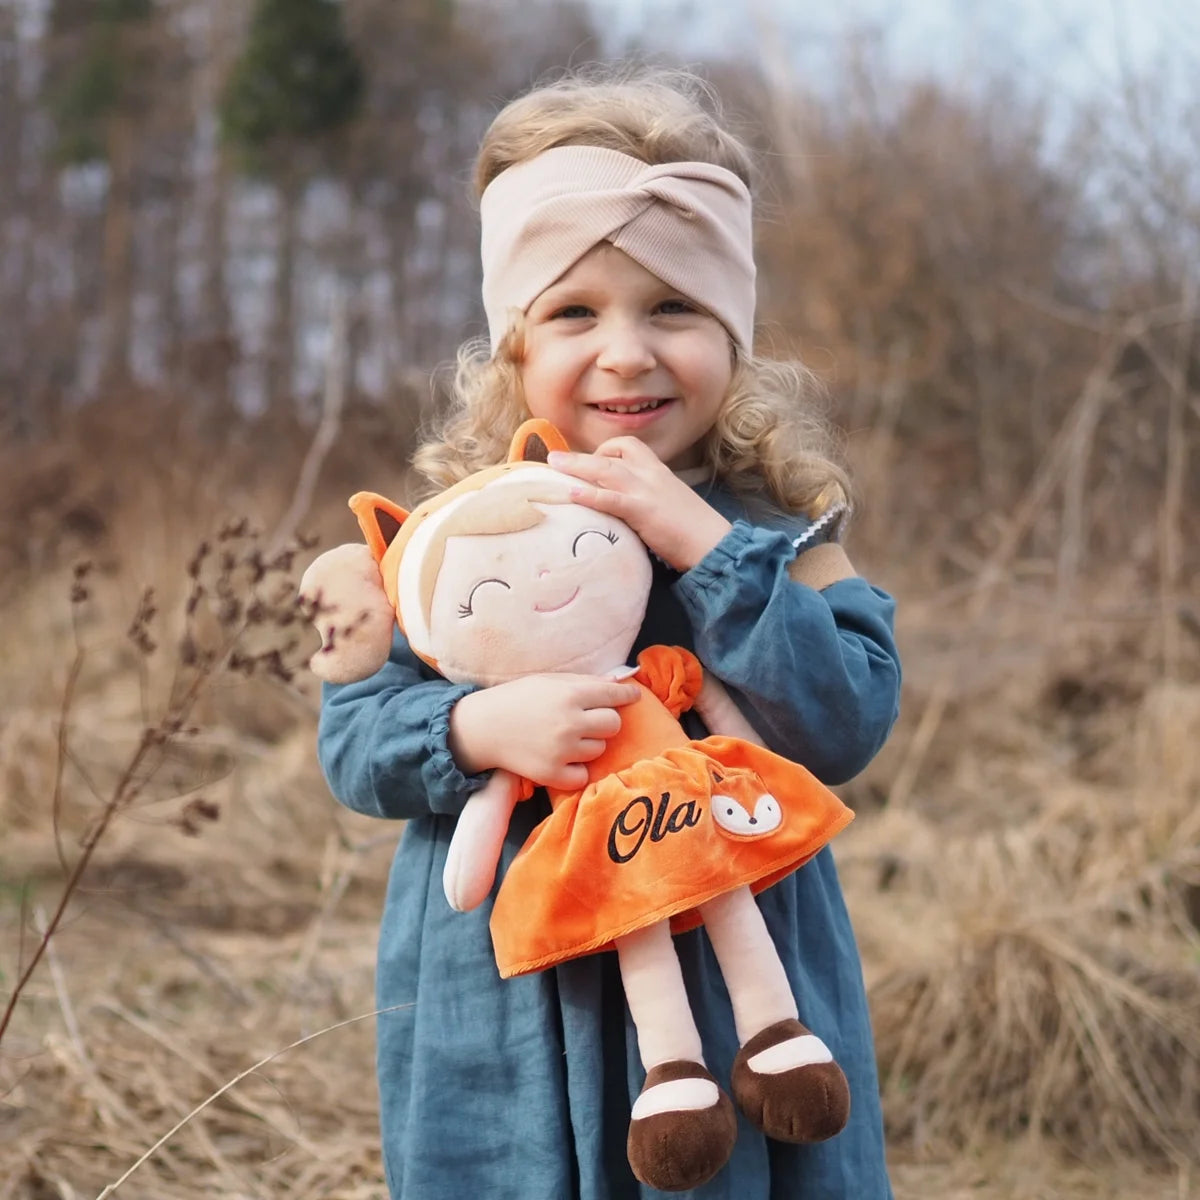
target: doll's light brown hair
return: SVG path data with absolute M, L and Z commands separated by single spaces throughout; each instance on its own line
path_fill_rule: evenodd
M 725 128 L 716 97 L 699 78 L 682 71 L 598 68 L 570 74 L 514 100 L 499 113 L 485 135 L 477 157 L 474 177 L 477 195 L 503 170 L 555 146 L 588 145 L 617 150 L 652 164 L 680 161 L 705 161 L 727 168 L 752 185 L 752 158 L 746 146 Z M 735 492 L 760 499 L 780 509 L 818 517 L 833 504 L 848 502 L 849 486 L 845 473 L 833 460 L 833 437 L 820 413 L 822 393 L 813 373 L 798 363 L 780 362 L 742 353 L 731 347 L 735 363 L 730 389 L 703 447 L 705 466 Z M 451 405 L 437 439 L 424 444 L 414 456 L 414 467 L 436 487 L 446 487 L 484 467 L 502 461 L 514 431 L 529 415 L 519 375 L 525 341 L 519 319 L 492 355 L 486 339 L 466 343 L 459 351 L 451 389 Z
M 443 519 L 434 533 L 420 563 L 419 600 L 426 628 L 431 628 L 433 595 L 445 555 L 447 541 L 453 536 L 487 535 L 518 532 L 539 525 L 546 517 L 536 504 L 565 504 L 562 484 L 543 477 L 543 471 L 531 471 L 526 479 L 506 481 L 502 487 L 491 485 L 469 495 Z

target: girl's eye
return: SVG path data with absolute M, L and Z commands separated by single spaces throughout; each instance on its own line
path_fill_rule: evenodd
M 658 311 L 666 315 L 676 315 L 695 312 L 695 307 L 685 300 L 677 298 L 662 301 L 658 306 Z
M 477 590 L 487 584 L 498 584 L 507 590 L 511 590 L 509 585 L 503 580 L 496 578 L 488 578 L 474 585 L 465 603 L 458 606 L 458 615 L 463 618 L 473 615 L 473 599 Z
M 554 319 L 582 319 L 594 315 L 592 310 L 585 305 L 579 304 L 567 305 L 555 311 L 554 315 Z
M 588 529 L 580 533 L 574 540 L 572 547 L 572 555 L 578 557 L 579 555 L 579 548 L 581 541 L 591 535 L 595 535 L 604 539 L 610 544 L 614 544 L 619 540 L 617 535 L 614 532 L 597 529 Z

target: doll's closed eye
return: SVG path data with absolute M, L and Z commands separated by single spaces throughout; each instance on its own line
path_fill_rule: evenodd
M 473 615 L 473 600 L 476 592 L 486 584 L 498 584 L 506 589 L 511 590 L 510 585 L 498 578 L 487 578 L 475 584 L 468 596 L 466 603 L 458 606 L 458 615 L 463 618 Z
M 578 558 L 580 550 L 580 542 L 587 538 L 589 534 L 593 534 L 603 538 L 610 544 L 614 544 L 619 540 L 618 535 L 612 532 L 598 529 L 588 529 L 578 534 L 574 540 L 572 547 L 572 555 Z M 584 549 L 592 549 L 593 547 L 588 546 Z

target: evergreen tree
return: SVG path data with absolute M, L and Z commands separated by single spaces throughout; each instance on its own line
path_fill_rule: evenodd
M 281 159 L 293 161 L 297 151 L 315 145 L 353 120 L 359 109 L 364 86 L 360 62 L 344 31 L 342 6 L 334 0 L 257 0 L 246 44 L 231 74 L 221 104 L 222 131 L 226 141 L 240 152 L 246 167 L 274 174 L 281 169 Z
M 56 0 L 51 11 L 50 29 L 56 53 L 52 53 L 49 81 L 50 106 L 56 122 L 56 157 L 65 164 L 111 159 L 110 123 L 113 118 L 137 108 L 146 79 L 144 55 L 140 53 L 136 33 L 155 16 L 153 0 Z
M 286 405 L 290 398 L 295 348 L 293 293 L 297 215 L 305 183 L 335 157 L 338 147 L 333 137 L 358 115 L 364 90 L 361 63 L 345 32 L 343 6 L 335 0 L 257 0 L 243 52 L 236 61 L 221 99 L 220 116 L 223 140 L 233 149 L 243 169 L 272 179 L 281 196 L 281 221 L 275 287 L 275 310 L 268 369 L 268 402 L 274 409 Z
M 134 282 L 133 267 L 134 179 L 143 140 L 140 133 L 161 73 L 154 68 L 162 55 L 151 47 L 165 23 L 163 10 L 152 0 L 54 0 L 50 13 L 45 96 L 54 121 L 53 154 L 63 166 L 102 161 L 108 168 L 99 264 L 104 322 L 100 374 L 102 388 L 120 387 L 128 380 Z

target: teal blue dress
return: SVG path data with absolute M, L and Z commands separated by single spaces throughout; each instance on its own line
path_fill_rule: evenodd
M 397 636 L 389 663 L 368 681 L 324 688 L 318 753 L 334 796 L 357 812 L 407 821 L 391 870 L 378 947 L 377 1001 L 380 1008 L 405 1007 L 377 1019 L 377 1068 L 385 1171 L 393 1200 L 648 1200 L 666 1195 L 636 1182 L 624 1154 L 630 1109 L 644 1078 L 613 952 L 593 955 L 538 974 L 501 981 L 496 970 L 488 927 L 490 901 L 468 915 L 451 911 L 442 892 L 442 871 L 456 816 L 485 777 L 465 777 L 446 745 L 450 709 L 470 689 L 436 677 Z M 735 526 L 704 560 L 682 576 L 657 563 L 647 618 L 635 652 L 650 644 L 684 645 L 722 680 L 770 747 L 835 785 L 860 772 L 884 742 L 897 716 L 900 678 L 891 598 L 859 577 L 838 582 L 819 593 L 789 579 L 787 565 L 817 540 L 804 519 L 751 510 L 716 485 L 696 489 Z M 709 1183 L 684 1195 L 700 1200 L 890 1200 L 874 1053 L 860 960 L 829 846 L 807 865 L 757 898 L 797 996 L 801 1020 L 825 1039 L 848 1077 L 853 1100 L 849 1124 L 837 1137 L 816 1146 L 794 1146 L 768 1140 L 742 1118 L 732 1160 Z M 705 933 L 700 929 L 675 940 L 709 1068 L 726 1083 L 738 1047 L 728 993 Z M 502 871 L 549 807 L 541 793 L 517 807 L 502 859 Z M 694 737 L 705 732 L 690 713 Z

